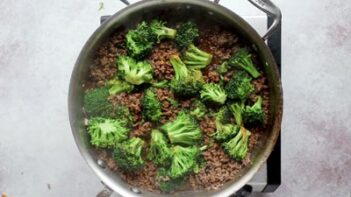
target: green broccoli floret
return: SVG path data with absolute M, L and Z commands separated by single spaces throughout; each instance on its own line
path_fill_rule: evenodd
M 169 147 L 168 146 L 167 140 L 162 133 L 158 130 L 154 129 L 151 133 L 151 137 L 150 144 L 148 152 L 147 158 L 155 163 L 156 165 L 161 166 L 167 166 L 170 162 L 171 156 L 171 151 Z
M 227 142 L 224 142 L 223 145 L 226 150 L 230 156 L 234 159 L 241 160 L 245 157 L 248 151 L 249 138 L 251 134 L 252 133 L 243 126 L 242 115 L 244 109 L 242 104 L 234 103 L 229 106 L 235 118 L 236 124 L 241 127 L 240 128 L 236 135 L 232 139 Z
M 116 146 L 118 142 L 120 142 L 128 138 L 128 134 L 130 130 L 123 126 L 126 124 L 122 121 L 113 119 L 109 119 L 97 117 L 98 118 L 93 118 L 89 120 L 87 130 L 91 137 L 91 144 L 95 145 L 96 147 L 103 148 L 112 148 Z
M 243 121 L 241 120 L 243 120 L 242 116 L 244 109 L 243 104 L 236 103 L 232 103 L 234 104 L 229 105 L 229 108 L 232 113 L 233 113 L 235 120 L 235 121 L 238 126 L 242 126 L 243 125 Z
M 166 98 L 166 100 L 170 102 L 172 106 L 177 107 L 179 106 L 179 102 L 176 100 L 172 98 Z
M 173 156 L 169 172 L 169 176 L 172 178 L 176 178 L 183 177 L 190 173 L 198 170 L 199 168 L 199 162 L 201 150 L 198 147 L 194 146 L 186 147 L 178 146 L 174 146 L 172 149 Z
M 131 84 L 124 81 L 123 81 L 116 79 L 112 79 L 107 82 L 107 84 L 109 87 L 109 94 L 111 95 L 118 94 L 123 92 L 127 92 L 127 93 L 131 92 L 134 88 L 135 87 Z
M 162 105 L 157 96 L 154 89 L 152 88 L 148 88 L 150 89 L 145 90 L 144 95 L 142 102 L 143 112 L 144 117 L 154 122 L 159 121 L 162 115 Z
M 251 134 L 251 132 L 242 126 L 241 126 L 239 131 L 234 138 L 233 138 L 227 142 L 224 142 L 223 145 L 225 149 L 228 153 L 231 158 L 238 160 L 243 160 L 245 157 L 248 151 L 248 148 L 249 138 Z
M 170 83 L 170 86 L 174 93 L 175 93 L 182 96 L 190 96 L 198 93 L 201 88 L 203 83 L 203 79 L 201 71 L 195 70 L 189 70 L 179 57 L 175 55 L 170 58 L 170 61 L 173 67 L 175 72 L 175 76 Z
M 226 85 L 225 88 L 228 98 L 234 99 L 238 99 L 242 101 L 245 101 L 254 90 L 254 86 L 251 83 L 252 78 L 247 75 L 246 73 L 242 72 L 237 72 Z
M 183 59 L 184 59 L 184 62 L 187 66 L 188 67 L 192 69 L 200 69 L 204 68 L 211 63 L 213 56 L 210 54 L 206 52 L 201 50 L 192 44 L 191 43 L 186 51 L 185 51 Z
M 117 64 L 119 72 L 120 77 L 124 78 L 126 81 L 130 83 L 135 85 L 139 85 L 143 83 L 148 83 L 149 81 L 150 83 L 153 78 L 153 70 L 151 64 L 146 61 L 143 61 L 137 62 L 133 59 L 127 56 L 120 56 L 117 60 Z
M 141 22 L 136 28 L 129 31 L 126 35 L 126 43 L 128 51 L 128 54 L 132 57 L 137 59 L 141 59 L 151 53 L 154 44 L 155 38 L 156 37 L 152 30 L 147 24 L 146 22 Z
M 166 38 L 173 39 L 175 38 L 177 31 L 174 29 L 167 27 L 166 28 L 166 23 L 163 21 L 158 20 L 154 20 L 150 23 L 150 27 L 153 33 L 156 35 L 157 40 L 158 44 L 161 40 Z
M 220 124 L 216 123 L 216 128 L 215 139 L 219 141 L 225 141 L 230 138 L 234 136 L 238 133 L 239 129 L 239 127 L 235 125 L 231 124 Z
M 190 114 L 196 118 L 197 120 L 201 120 L 206 114 L 207 112 L 207 108 L 202 102 L 198 100 L 194 100 L 191 104 L 191 109 Z
M 204 101 L 208 101 L 219 104 L 224 104 L 227 98 L 227 96 L 224 90 L 220 85 L 213 83 L 209 83 L 202 86 L 202 89 L 200 93 L 200 98 Z
M 229 59 L 229 65 L 234 67 L 242 69 L 250 73 L 253 78 L 256 78 L 260 76 L 260 74 L 255 67 L 252 61 L 251 56 L 251 55 L 246 48 L 242 48 Z
M 177 115 L 176 119 L 161 126 L 161 129 L 166 132 L 171 143 L 174 144 L 193 145 L 197 143 L 201 138 L 202 137 L 201 132 L 201 131 L 193 117 L 189 114 L 186 113 L 182 111 Z
M 229 123 L 228 124 L 230 117 L 230 113 L 227 107 L 223 107 L 215 114 L 215 118 L 216 132 L 213 134 L 215 139 L 219 141 L 224 141 L 231 137 L 232 137 L 238 132 L 239 128 L 239 127 L 233 124 Z
M 116 105 L 114 111 L 114 118 L 120 120 L 126 124 L 124 125 L 129 127 L 132 126 L 133 120 L 134 120 L 133 116 L 130 111 L 128 107 L 123 105 Z
M 176 189 L 180 186 L 184 184 L 185 180 L 185 175 L 184 177 L 174 178 L 170 178 L 169 175 L 169 171 L 164 168 L 159 168 L 157 172 L 156 179 L 157 182 L 161 191 L 165 193 L 168 193 L 175 190 Z
M 142 150 L 144 143 L 145 142 L 141 139 L 136 137 L 133 137 L 121 143 L 117 144 L 113 154 L 114 154 L 114 159 L 119 167 L 122 169 L 129 171 L 134 171 L 142 168 L 143 167 L 145 162 L 142 158 Z
M 243 118 L 245 123 L 262 123 L 264 119 L 264 113 L 262 107 L 262 97 L 260 96 L 258 96 L 256 102 L 251 106 L 246 106 L 243 113 Z
M 97 88 L 89 91 L 85 93 L 84 98 L 84 108 L 88 116 L 90 116 L 111 117 L 114 111 L 114 107 L 110 101 L 108 101 L 109 93 L 109 91 L 107 87 L 103 87 L 101 88 Z
M 224 61 L 221 65 L 217 67 L 217 71 L 219 74 L 223 74 L 222 75 L 227 73 L 229 69 L 229 66 L 227 61 Z
M 226 124 L 227 122 L 228 124 L 231 120 L 232 115 L 228 108 L 226 107 L 228 106 L 223 106 L 217 111 L 219 112 L 214 113 L 213 116 L 215 119 L 215 121 Z
M 187 47 L 192 43 L 194 43 L 195 39 L 197 39 L 199 36 L 199 30 L 197 26 L 194 22 L 189 21 L 180 24 L 177 29 L 177 35 L 176 33 L 175 41 L 178 47 L 182 49 Z
M 156 88 L 167 88 L 169 85 L 168 80 L 165 80 L 161 81 L 156 81 L 152 82 L 152 86 Z

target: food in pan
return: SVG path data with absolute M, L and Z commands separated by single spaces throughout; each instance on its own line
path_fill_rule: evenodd
M 259 139 L 264 127 L 269 105 L 268 100 L 269 94 L 265 75 L 253 49 L 233 31 L 214 25 L 202 27 L 192 21 L 187 21 L 168 26 L 165 20 L 142 21 L 131 29 L 119 30 L 97 50 L 95 64 L 90 67 L 89 76 L 85 82 L 84 108 L 88 121 L 86 129 L 90 136 L 91 145 L 95 147 L 101 159 L 105 161 L 110 169 L 116 172 L 128 183 L 152 191 L 170 192 L 186 189 L 218 189 L 225 183 L 234 179 L 238 170 L 250 163 L 250 151 Z

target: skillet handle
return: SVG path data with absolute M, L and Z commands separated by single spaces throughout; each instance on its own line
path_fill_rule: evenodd
M 130 4 L 129 0 L 119 0 L 128 6 L 129 4 L 130 6 Z M 220 0 L 214 0 L 214 2 L 218 4 Z
M 263 39 L 266 40 L 273 34 L 281 22 L 282 16 L 281 11 L 272 1 L 268 0 L 248 0 L 249 2 L 259 9 L 266 13 L 268 16 L 273 18 L 273 22 L 271 26 L 270 26 L 265 34 L 264 33 Z M 219 3 L 220 0 L 214 0 L 215 3 Z
M 273 18 L 273 22 L 271 26 L 270 26 L 265 34 L 264 33 L 263 39 L 266 40 L 273 34 L 281 22 L 282 16 L 281 11 L 274 3 L 269 0 L 249 0 L 250 4 L 251 3 L 259 9 L 266 13 L 268 16 Z
M 271 26 L 268 28 L 267 32 L 263 35 L 263 39 L 266 40 L 273 34 L 281 22 L 282 16 L 281 11 L 272 1 L 268 0 L 248 0 L 249 2 L 259 9 L 266 13 L 268 16 L 273 18 L 273 22 Z M 122 2 L 127 5 L 130 5 L 130 2 L 127 0 L 119 0 Z M 214 3 L 218 4 L 220 0 L 212 0 L 215 2 Z

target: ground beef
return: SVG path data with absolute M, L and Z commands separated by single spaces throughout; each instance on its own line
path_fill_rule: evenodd
M 217 189 L 225 183 L 233 178 L 240 169 L 242 164 L 230 159 L 221 146 L 217 143 L 213 143 L 207 150 L 202 153 L 203 156 L 206 162 L 206 166 L 197 174 L 191 175 L 189 178 L 190 184 L 193 189 L 204 189 L 208 190 L 213 189 Z
M 115 64 L 116 58 L 121 55 L 125 55 L 126 51 L 123 46 L 125 42 L 124 33 L 120 32 L 113 35 L 110 39 L 103 43 L 101 47 L 98 49 L 94 63 L 90 69 L 89 75 L 89 79 L 86 84 L 87 88 L 99 87 L 105 85 L 105 82 L 115 76 L 117 69 Z
M 238 42 L 239 38 L 237 35 L 230 31 L 221 29 L 220 27 L 216 26 L 212 27 L 214 28 L 206 28 L 201 35 L 200 38 L 199 44 L 202 49 L 212 54 L 213 55 L 213 59 L 212 64 L 218 64 L 222 63 L 223 60 L 229 59 L 232 53 L 236 52 L 239 48 L 239 44 Z
M 141 109 L 142 111 L 141 101 L 143 97 L 143 92 L 137 92 L 133 93 L 123 93 L 115 95 L 110 96 L 109 99 L 114 105 L 122 105 L 127 106 L 133 115 L 134 122 L 137 122 L 141 120 L 142 118 Z
M 165 41 L 155 46 L 149 58 L 151 62 L 154 69 L 154 74 L 157 79 L 162 80 L 167 79 L 169 80 L 173 78 L 174 73 L 173 68 L 169 61 L 170 57 L 173 55 L 179 55 L 179 53 L 177 49 L 172 42 L 168 41 Z
M 135 137 L 148 138 L 151 132 L 152 128 L 152 126 L 153 126 L 151 122 L 144 122 L 142 123 L 138 123 L 135 127 L 135 128 L 130 134 L 130 136 Z
M 218 72 L 213 70 L 207 70 L 205 71 L 204 72 L 204 80 L 208 83 L 218 83 L 220 79 L 220 76 Z
M 212 135 L 215 131 L 216 127 L 214 119 L 209 117 L 210 116 L 205 116 L 201 121 L 199 125 L 200 127 L 200 128 L 205 135 L 208 136 Z
M 213 28 L 208 28 L 201 34 L 199 43 L 199 47 L 213 55 L 213 59 L 211 63 L 208 67 L 204 69 L 203 74 L 206 82 L 215 82 L 213 83 L 219 82 L 220 76 L 218 72 L 216 72 L 216 68 L 224 61 L 229 59 L 232 54 L 238 50 L 240 46 L 238 42 L 239 37 L 229 31 L 220 29 L 217 25 Z
M 168 89 L 164 88 L 161 88 L 156 90 L 156 95 L 157 93 L 158 98 L 162 104 L 162 111 L 163 115 L 160 121 L 163 124 L 170 120 L 173 120 L 176 116 L 179 111 L 178 107 L 174 105 L 176 104 L 171 102 L 176 100 L 173 93 Z

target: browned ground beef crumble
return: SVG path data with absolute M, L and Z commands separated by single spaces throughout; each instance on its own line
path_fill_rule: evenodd
M 204 136 L 204 144 L 207 144 L 209 148 L 202 153 L 203 157 L 206 162 L 206 166 L 197 174 L 189 175 L 188 182 L 192 189 L 203 189 L 208 190 L 217 189 L 227 182 L 234 179 L 242 167 L 250 164 L 250 151 L 243 161 L 237 161 L 230 159 L 223 149 L 220 144 L 210 138 L 210 135 L 214 133 L 216 129 L 214 121 L 211 117 L 206 116 L 199 124 Z M 214 27 L 214 28 L 203 31 L 200 37 L 198 47 L 210 53 L 214 56 L 211 64 L 202 71 L 206 82 L 218 82 L 220 77 L 216 70 L 223 60 L 229 59 L 230 55 L 237 51 L 240 47 L 245 46 L 233 32 Z M 89 78 L 83 86 L 87 89 L 103 86 L 107 80 L 111 79 L 116 74 L 117 70 L 115 64 L 116 57 L 120 55 L 125 55 L 127 51 L 123 48 L 124 42 L 124 33 L 120 32 L 115 34 L 107 41 L 103 44 L 97 52 L 95 63 L 90 69 Z M 127 172 L 119 169 L 113 159 L 110 151 L 99 149 L 97 151 L 100 158 L 106 163 L 108 168 L 117 173 L 128 183 L 151 191 L 158 191 L 158 187 L 155 179 L 157 170 L 153 163 L 146 160 L 146 164 L 144 168 L 136 172 Z M 141 105 L 143 95 L 142 91 L 127 94 L 123 93 L 118 95 L 114 95 L 109 98 L 114 105 L 126 105 L 134 115 L 134 122 L 133 129 L 130 135 L 140 137 L 146 140 L 145 147 L 145 154 L 149 138 L 150 132 L 154 125 L 150 122 L 142 122 Z M 155 46 L 151 54 L 148 58 L 154 69 L 154 75 L 156 80 L 172 79 L 174 74 L 173 68 L 169 61 L 171 55 L 180 53 L 171 41 L 163 41 Z M 171 99 L 175 98 L 172 92 L 167 89 L 157 89 L 157 95 L 162 104 L 162 108 L 163 116 L 159 123 L 163 124 L 174 119 L 181 108 L 189 108 L 192 100 L 180 100 L 178 108 L 172 104 Z M 250 96 L 250 100 L 254 103 L 257 95 L 263 95 L 263 107 L 266 114 L 268 114 L 269 104 L 269 94 L 267 80 L 264 74 L 260 78 L 252 80 L 255 87 L 255 93 Z M 249 151 L 259 140 L 263 127 L 249 128 L 252 132 L 249 144 Z M 230 71 L 224 75 L 224 81 L 229 81 L 234 72 Z M 253 54 L 253 60 L 261 71 L 262 66 L 258 60 L 257 56 Z

